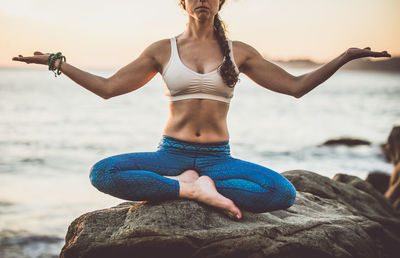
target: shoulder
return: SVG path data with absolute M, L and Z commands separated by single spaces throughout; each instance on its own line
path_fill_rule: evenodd
M 162 71 L 162 68 L 165 64 L 169 58 L 170 54 L 170 39 L 162 39 L 149 44 L 145 49 L 142 54 L 143 55 L 147 57 L 152 59 L 159 72 Z
M 170 39 L 162 39 L 149 44 L 143 52 L 149 55 L 155 56 L 161 52 L 162 52 L 170 48 Z
M 247 56 L 252 56 L 261 54 L 255 49 L 255 48 L 250 45 L 246 43 L 241 41 L 235 41 L 237 40 L 233 41 L 232 40 L 232 44 L 234 51 L 235 51 Z
M 235 40 L 233 41 L 232 39 L 232 47 L 234 55 L 235 60 L 240 70 L 243 72 L 248 61 L 254 58 L 258 58 L 262 56 L 261 55 L 255 48 L 248 44 L 244 42 Z

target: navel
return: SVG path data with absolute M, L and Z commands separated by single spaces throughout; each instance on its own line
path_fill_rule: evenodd
M 200 132 L 196 132 L 196 134 L 194 134 L 198 137 L 201 136 Z

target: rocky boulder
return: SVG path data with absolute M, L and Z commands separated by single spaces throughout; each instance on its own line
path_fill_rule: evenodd
M 232 221 L 214 208 L 189 200 L 173 200 L 160 203 L 126 202 L 114 207 L 85 214 L 73 221 L 68 230 L 66 241 L 61 253 L 61 258 L 142 257 L 249 257 L 253 258 L 266 257 L 366 257 L 398 257 L 400 242 L 400 217 L 386 199 L 367 182 L 355 177 L 342 174 L 336 175 L 333 180 L 312 172 L 296 170 L 283 173 L 297 188 L 297 198 L 294 205 L 288 209 L 258 214 L 242 211 L 244 217 L 239 221 Z
M 360 139 L 346 138 L 341 138 L 337 139 L 333 139 L 325 141 L 324 143 L 319 146 L 329 146 L 344 145 L 350 147 L 352 147 L 362 145 L 371 145 L 371 142 L 364 140 Z

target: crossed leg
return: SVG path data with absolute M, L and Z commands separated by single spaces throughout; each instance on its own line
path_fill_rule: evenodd
M 110 157 L 97 162 L 91 169 L 90 178 L 93 185 L 99 190 L 103 192 L 122 199 L 139 201 L 138 200 L 158 201 L 179 198 L 183 198 L 192 199 L 219 208 L 230 217 L 240 219 L 242 216 L 240 211 L 233 201 L 225 197 L 218 192 L 212 179 L 207 176 L 199 176 L 196 171 L 192 170 L 194 161 L 193 158 L 158 151 L 156 152 L 143 152 L 123 154 Z
M 210 177 L 215 183 L 217 191 L 234 202 L 239 208 L 258 213 L 271 211 L 281 209 L 285 209 L 293 205 L 296 197 L 296 191 L 293 185 L 284 177 L 280 174 L 266 167 L 253 163 L 228 156 L 224 158 L 205 157 L 197 161 L 199 169 L 200 175 L 205 175 Z

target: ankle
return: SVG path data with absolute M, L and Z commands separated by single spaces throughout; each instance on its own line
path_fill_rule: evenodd
M 198 196 L 200 191 L 200 187 L 194 182 L 179 182 L 180 189 L 179 193 L 179 197 L 181 198 L 192 199 L 197 199 Z

